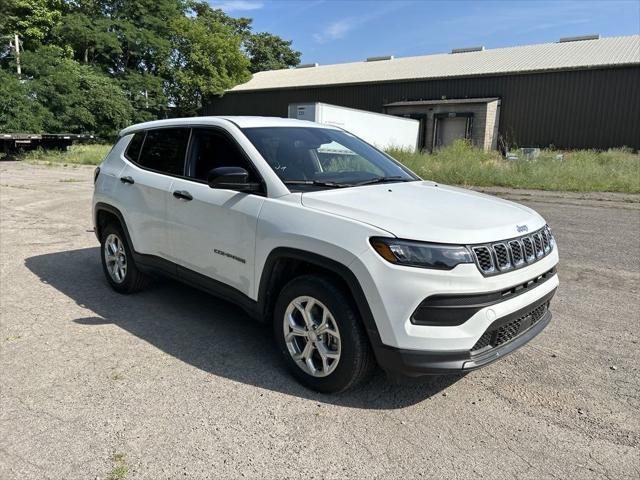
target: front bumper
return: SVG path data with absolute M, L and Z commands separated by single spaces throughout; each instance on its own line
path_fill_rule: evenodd
M 381 344 L 374 346 L 376 358 L 383 369 L 392 375 L 411 376 L 464 373 L 487 365 L 501 358 L 523 346 L 539 334 L 551 321 L 552 315 L 548 306 L 557 289 L 553 290 L 529 305 L 495 321 L 487 329 L 484 335 L 497 336 L 499 331 L 513 329 L 514 324 L 518 325 L 518 329 L 511 338 L 495 346 L 488 344 L 475 350 L 451 351 L 437 351 L 409 350 L 391 347 Z M 532 313 L 544 308 L 544 313 L 538 318 L 532 319 Z
M 405 350 L 449 352 L 470 350 L 494 321 L 530 305 L 556 288 L 559 283 L 557 275 L 553 275 L 540 285 L 500 299 L 495 304 L 493 299 L 477 299 L 488 294 L 505 291 L 527 283 L 552 270 L 558 263 L 557 250 L 530 266 L 499 275 L 484 278 L 474 264 L 462 264 L 450 271 L 398 266 L 385 261 L 372 248 L 354 260 L 350 267 L 361 286 L 373 318 L 367 328 L 374 344 L 376 339 L 383 345 Z M 468 315 L 461 319 L 449 318 L 455 307 L 449 300 L 459 297 L 467 301 L 471 297 L 473 305 L 464 305 Z M 424 303 L 425 299 L 448 299 L 429 306 L 440 310 L 427 314 L 436 321 L 425 321 L 425 316 L 416 316 L 416 312 Z

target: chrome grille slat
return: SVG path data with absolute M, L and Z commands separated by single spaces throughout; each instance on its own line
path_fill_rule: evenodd
M 477 263 L 482 272 L 487 273 L 493 273 L 495 270 L 495 268 L 493 260 L 493 256 L 490 249 L 485 246 L 480 246 L 478 247 L 474 247 L 473 250 L 475 256 L 478 263 Z
M 502 273 L 534 263 L 546 256 L 553 250 L 554 240 L 551 231 L 547 225 L 541 229 L 530 234 L 507 240 L 490 244 L 470 246 L 477 266 L 484 276 Z
M 527 236 L 522 238 L 522 241 L 525 253 L 525 258 L 528 263 L 534 262 L 535 258 L 535 251 L 533 245 L 533 243 L 530 237 Z
M 550 251 L 550 241 L 548 233 L 546 228 L 541 231 L 541 233 L 543 244 L 544 251 L 547 253 Z
M 536 233 L 532 235 L 532 238 L 534 243 L 535 253 L 537 258 L 542 258 L 540 257 L 544 256 L 544 251 L 542 239 L 540 233 Z
M 509 248 L 511 252 L 511 256 L 513 263 L 516 268 L 524 264 L 524 256 L 522 244 L 518 240 L 514 240 L 509 242 Z
M 499 270 L 504 271 L 511 269 L 513 266 L 508 250 L 505 244 L 501 243 L 499 244 L 494 244 L 493 247 L 494 252 L 497 266 Z

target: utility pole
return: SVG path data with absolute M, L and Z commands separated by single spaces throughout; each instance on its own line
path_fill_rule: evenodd
M 15 53 L 16 57 L 17 73 L 19 77 L 21 74 L 20 53 L 20 48 L 19 37 L 17 33 L 16 33 L 14 37 Z

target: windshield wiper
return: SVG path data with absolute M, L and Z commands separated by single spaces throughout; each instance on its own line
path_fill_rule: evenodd
M 376 177 L 371 179 L 360 182 L 354 184 L 354 186 L 358 186 L 374 184 L 381 183 L 397 181 L 407 182 L 408 181 L 414 181 L 414 179 L 401 176 L 382 176 Z
M 329 182 L 314 180 L 289 180 L 282 182 L 286 185 L 307 185 L 328 187 L 339 188 L 348 187 L 353 185 L 350 184 L 341 184 L 333 182 Z

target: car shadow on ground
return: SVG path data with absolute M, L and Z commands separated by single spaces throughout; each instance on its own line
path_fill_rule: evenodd
M 157 280 L 144 291 L 134 295 L 120 295 L 111 290 L 104 278 L 100 263 L 98 248 L 85 248 L 30 257 L 25 262 L 26 266 L 45 283 L 58 290 L 96 315 L 75 319 L 75 323 L 90 327 L 106 324 L 114 324 L 171 355 L 206 372 L 263 388 L 326 403 L 365 409 L 395 409 L 410 406 L 437 394 L 461 378 L 461 376 L 437 376 L 392 382 L 383 372 L 377 372 L 369 382 L 346 392 L 334 395 L 316 393 L 301 386 L 289 375 L 275 347 L 270 328 L 250 318 L 236 306 L 195 289 L 170 280 Z

